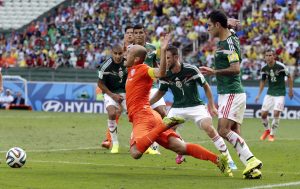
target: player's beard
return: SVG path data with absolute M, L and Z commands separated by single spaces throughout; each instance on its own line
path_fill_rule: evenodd
M 175 67 L 176 63 L 177 62 L 174 62 L 170 65 L 169 70 L 171 70 Z

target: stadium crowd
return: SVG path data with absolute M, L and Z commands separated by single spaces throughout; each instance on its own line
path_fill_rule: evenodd
M 23 33 L 12 30 L 8 35 L 0 34 L 0 65 L 12 67 L 49 67 L 53 68 L 70 67 L 93 69 L 109 56 L 110 45 L 123 39 L 124 28 L 129 24 L 142 23 L 146 26 L 148 33 L 148 41 L 159 48 L 160 44 L 158 39 L 161 33 L 167 31 L 175 31 L 175 40 L 182 49 L 190 48 L 189 53 L 184 56 L 186 62 L 198 65 L 212 65 L 216 39 L 209 39 L 206 29 L 206 14 L 216 7 L 222 8 L 229 17 L 241 19 L 241 25 L 236 34 L 239 36 L 243 52 L 242 71 L 244 80 L 251 79 L 260 79 L 260 69 L 263 64 L 263 51 L 268 46 L 274 46 L 279 58 L 284 62 L 295 76 L 299 76 L 298 64 L 300 63 L 300 2 L 296 0 L 269 0 L 251 1 L 239 0 L 235 1 L 229 0 L 205 0 L 201 1 L 191 0 L 135 0 L 130 2 L 121 0 L 112 1 L 96 0 L 79 0 L 67 7 L 61 6 L 41 21 L 32 21 Z M 199 45 L 195 51 L 192 50 L 192 45 L 196 40 Z

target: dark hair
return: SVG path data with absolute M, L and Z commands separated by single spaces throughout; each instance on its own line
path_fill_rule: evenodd
M 274 48 L 270 47 L 266 49 L 264 53 L 266 54 L 268 52 L 272 52 L 273 54 L 274 55 L 275 55 L 275 51 L 276 52 Z
M 179 55 L 178 50 L 178 48 L 174 46 L 170 45 L 171 46 L 167 47 L 166 51 L 170 51 L 172 55 Z
M 134 25 L 133 29 L 135 30 L 136 29 L 145 29 L 145 27 L 141 24 L 138 24 Z
M 228 28 L 227 19 L 227 17 L 223 11 L 219 10 L 212 10 L 214 11 L 210 12 L 208 16 L 206 17 L 211 20 L 212 24 L 213 23 L 219 22 L 223 28 Z
M 128 29 L 133 29 L 133 26 L 132 25 L 128 25 L 124 28 L 126 29 L 124 30 L 126 34 L 126 32 Z

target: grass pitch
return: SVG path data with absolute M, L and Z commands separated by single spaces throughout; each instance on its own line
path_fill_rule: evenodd
M 53 113 L 18 111 L 0 111 L 0 189 L 92 189 L 96 188 L 131 189 L 150 189 L 157 188 L 161 189 L 176 188 L 203 188 L 207 189 L 214 188 L 226 189 L 237 188 L 261 188 L 260 186 L 276 188 L 283 185 L 289 188 L 300 188 L 300 154 L 299 135 L 300 131 L 299 120 L 281 120 L 276 142 L 259 141 L 259 137 L 264 131 L 259 119 L 245 119 L 242 130 L 242 134 L 253 153 L 264 163 L 262 180 L 242 180 L 242 172 L 244 167 L 240 162 L 233 148 L 228 144 L 230 151 L 239 169 L 234 172 L 234 178 L 225 178 L 213 164 L 188 157 L 187 162 L 180 165 L 175 164 L 175 154 L 160 147 L 161 155 L 145 155 L 139 160 L 132 159 L 128 151 L 131 126 L 128 122 L 126 116 L 121 116 L 119 130 L 120 154 L 110 154 L 108 150 L 100 148 L 100 144 L 105 135 L 107 115 L 68 113 Z M 189 142 L 198 143 L 217 153 L 216 149 L 208 137 L 191 122 L 188 122 L 180 132 L 184 139 Z M 9 168 L 5 162 L 5 154 L 7 150 L 14 146 L 22 147 L 27 153 L 27 161 L 24 167 L 17 169 Z

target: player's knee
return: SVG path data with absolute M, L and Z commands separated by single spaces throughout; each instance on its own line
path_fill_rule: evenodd
M 221 137 L 226 138 L 227 135 L 229 131 L 228 130 L 228 129 L 222 127 L 218 127 L 218 132 Z
M 268 112 L 261 112 L 261 117 L 262 119 L 266 119 L 268 115 Z
M 169 149 L 173 151 L 178 154 L 183 155 L 185 154 L 186 150 L 186 144 L 178 138 L 173 137 L 169 137 L 172 139 L 169 139 Z
M 130 152 L 131 156 L 135 159 L 140 159 L 141 158 L 143 154 L 140 152 L 139 152 L 134 146 L 130 148 Z

